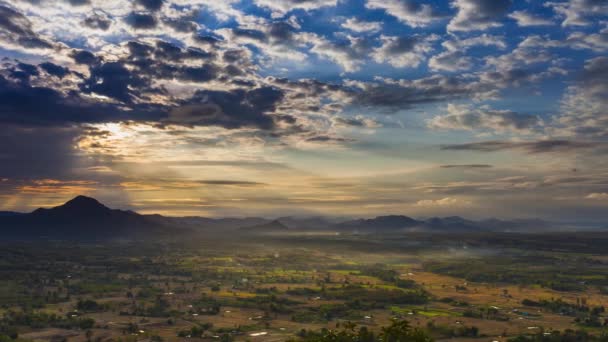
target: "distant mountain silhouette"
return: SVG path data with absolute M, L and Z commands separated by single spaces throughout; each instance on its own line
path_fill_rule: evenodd
M 359 219 L 340 223 L 333 226 L 335 229 L 342 230 L 351 230 L 359 232 L 375 232 L 379 233 L 386 232 L 396 232 L 405 230 L 422 225 L 424 223 L 407 216 L 399 215 L 389 215 L 387 216 L 380 216 L 370 219 Z
M 0 218 L 0 226 L 3 235 L 17 237 L 79 238 L 92 238 L 96 239 L 144 237 L 148 234 L 158 234 L 163 232 L 163 225 L 143 215 L 130 211 L 111 209 L 92 198 L 84 196 L 79 196 L 62 205 L 48 209 L 40 208 L 28 214 L 5 216 Z
M 435 231 L 453 231 L 451 232 L 460 231 L 479 231 L 488 230 L 481 223 L 465 219 L 461 217 L 457 216 L 451 216 L 442 218 L 436 217 L 425 220 L 423 225 L 423 229 Z
M 285 225 L 290 229 L 297 230 L 323 230 L 328 229 L 334 224 L 327 219 L 323 217 L 318 216 L 312 217 L 300 217 L 287 216 L 276 219 L 281 223 Z
M 14 216 L 23 215 L 23 213 L 8 211 L 0 211 L 0 217 L 5 217 Z
M 239 230 L 249 232 L 254 232 L 258 233 L 265 232 L 283 232 L 288 231 L 289 228 L 278 220 L 273 220 L 273 221 L 266 223 L 261 224 L 252 226 L 243 227 Z
M 356 219 L 339 223 L 323 217 L 298 218 L 294 217 L 284 217 L 274 220 L 256 217 L 236 218 L 176 217 L 156 215 L 142 215 L 132 211 L 111 209 L 93 198 L 82 196 L 78 196 L 62 205 L 47 209 L 41 208 L 29 213 L 0 212 L 0 238 L 98 239 L 118 239 L 166 237 L 178 238 L 190 234 L 211 234 L 230 236 L 227 232 L 256 233 L 290 231 L 327 231 L 368 234 L 395 234 L 415 231 L 422 232 L 478 232 L 483 231 L 526 232 L 559 230 L 555 224 L 536 219 L 516 220 L 489 219 L 480 221 L 473 221 L 457 216 L 419 220 L 403 215 L 389 215 L 366 219 Z

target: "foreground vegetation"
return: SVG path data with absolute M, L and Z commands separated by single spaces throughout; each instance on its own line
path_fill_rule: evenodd
M 61 242 L 45 243 L 15 243 L 3 246 L 0 257 L 0 341 L 170 341 L 174 340 L 267 341 L 423 341 L 440 340 L 555 341 L 606 341 L 605 327 L 608 323 L 605 311 L 608 257 L 598 251 L 590 252 L 585 248 L 552 250 L 518 250 L 510 243 L 488 243 L 485 236 L 417 236 L 413 234 L 406 240 L 377 236 L 338 236 L 248 237 L 248 241 L 225 240 L 160 243 L 156 242 L 120 243 L 98 245 Z

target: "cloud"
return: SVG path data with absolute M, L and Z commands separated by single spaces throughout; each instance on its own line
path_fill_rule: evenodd
M 142 12 L 132 12 L 126 19 L 126 23 L 130 25 L 132 28 L 140 30 L 147 29 L 151 29 L 155 28 L 158 24 L 157 18 L 153 15 L 148 13 Z
M 272 16 L 276 18 L 281 17 L 294 10 L 302 10 L 309 11 L 319 9 L 325 7 L 334 7 L 338 4 L 338 0 L 304 0 L 306 1 L 298 0 L 254 0 L 254 3 L 258 6 L 272 10 Z
M 301 38 L 304 43 L 311 45 L 310 52 L 322 57 L 330 60 L 339 65 L 347 72 L 355 72 L 359 70 L 361 65 L 369 55 L 373 44 L 372 40 L 366 37 L 359 37 L 347 36 L 337 41 L 333 41 L 321 36 L 308 34 Z
M 205 185 L 231 186 L 251 187 L 256 186 L 263 186 L 268 184 L 257 182 L 248 181 L 228 180 L 200 180 L 195 182 Z
M 520 150 L 530 154 L 547 153 L 562 153 L 575 152 L 583 150 L 591 150 L 603 147 L 605 148 L 604 144 L 600 143 L 580 141 L 560 140 L 539 140 L 537 141 L 516 142 L 510 141 L 488 141 L 460 144 L 445 145 L 441 147 L 444 150 L 466 151 L 489 152 L 495 152 L 509 150 Z
M 359 116 L 344 118 L 346 117 L 337 117 L 333 119 L 336 125 L 340 126 L 349 127 L 374 128 L 378 128 L 383 126 L 382 124 L 374 119 L 358 115 Z
M 341 24 L 341 27 L 354 32 L 361 33 L 373 33 L 382 30 L 382 22 L 376 22 L 362 21 L 356 18 L 349 18 Z
M 430 58 L 429 63 L 429 67 L 433 70 L 454 72 L 471 69 L 475 64 L 473 58 L 467 55 L 467 51 L 471 48 L 477 46 L 492 46 L 501 49 L 505 49 L 506 47 L 503 37 L 487 35 L 487 33 L 479 36 L 463 39 L 458 39 L 456 38 L 442 42 L 442 45 L 446 50 Z
M 428 199 L 424 200 L 420 200 L 415 203 L 415 206 L 424 207 L 442 207 L 463 206 L 467 206 L 472 203 L 469 201 L 460 199 L 452 197 L 446 197 L 440 199 L 434 200 Z
M 608 51 L 608 26 L 595 33 L 574 32 L 567 37 L 565 44 L 572 48 L 577 49 L 583 50 L 588 49 L 597 52 L 603 52 Z
M 405 68 L 403 67 L 413 68 L 418 67 L 425 59 L 427 54 L 433 50 L 432 46 L 433 42 L 437 40 L 437 36 L 433 35 L 424 37 L 418 36 L 385 36 L 381 36 L 382 45 L 374 50 L 372 56 L 377 63 L 387 63 L 398 68 Z
M 546 26 L 553 25 L 553 22 L 551 20 L 535 16 L 525 11 L 515 11 L 509 14 L 509 18 L 513 19 L 517 22 L 518 26 L 524 27 L 535 26 Z
M 32 85 L 28 82 L 0 75 L 0 122 L 5 122 L 17 124 L 38 125 L 53 125 L 67 123 L 100 122 L 114 120 L 128 119 L 129 115 L 126 111 L 111 103 L 99 102 L 79 96 L 76 92 L 65 92 L 48 87 Z M 159 116 L 152 106 L 147 109 L 139 106 L 139 114 L 141 119 L 151 119 Z M 128 96 L 128 91 L 126 94 L 116 89 L 111 91 L 121 95 Z
M 385 10 L 387 14 L 395 17 L 403 23 L 412 27 L 422 27 L 427 26 L 444 17 L 444 15 L 440 13 L 429 4 L 424 4 L 416 0 L 367 0 L 366 7 L 370 9 L 378 9 Z
M 54 44 L 36 33 L 33 29 L 31 21 L 21 13 L 14 9 L 0 3 L 0 40 L 9 45 L 19 47 L 26 49 L 52 49 Z
M 275 110 L 278 103 L 284 96 L 283 92 L 278 89 L 269 87 L 263 87 L 250 90 L 239 89 L 227 92 L 221 91 L 199 91 L 189 100 L 171 111 L 168 119 L 168 123 L 187 125 L 215 125 L 227 128 L 237 128 L 249 126 L 264 129 L 270 129 L 274 127 L 274 122 L 270 114 Z
M 445 165 L 441 165 L 440 167 L 446 169 L 458 168 L 467 169 L 480 169 L 491 168 L 494 166 L 487 164 L 449 164 Z
M 482 106 L 478 108 L 473 108 L 466 105 L 460 105 L 448 104 L 447 109 L 447 114 L 434 117 L 428 121 L 428 126 L 433 129 L 444 130 L 472 130 L 485 131 L 496 134 L 509 132 L 516 133 L 529 133 L 538 128 L 541 123 L 539 116 L 518 113 L 508 110 L 499 110 L 493 109 L 487 106 Z
M 608 15 L 608 4 L 603 0 L 569 0 L 564 2 L 548 2 L 546 6 L 550 7 L 564 19 L 562 22 L 562 26 L 586 26 L 591 24 L 591 19 Z
M 585 138 L 595 138 L 595 139 L 608 137 L 608 113 L 606 109 L 608 105 L 608 57 L 597 57 L 589 60 L 585 63 L 584 69 L 580 74 L 576 83 L 569 87 L 563 97 L 561 107 L 561 114 L 556 117 L 551 127 L 554 129 L 553 134 L 565 136 L 575 136 Z
M 157 11 L 161 9 L 163 5 L 164 1 L 165 0 L 135 0 L 136 3 L 141 6 L 150 11 Z
M 500 21 L 504 15 L 506 15 L 512 3 L 512 0 L 454 0 L 451 5 L 458 10 L 456 16 L 452 18 L 447 27 L 448 31 L 467 31 L 484 30 L 502 26 Z
M 587 199 L 596 200 L 608 200 L 608 193 L 591 193 L 584 197 Z

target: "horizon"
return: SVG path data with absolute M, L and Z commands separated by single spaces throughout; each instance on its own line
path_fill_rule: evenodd
M 372 217 L 399 213 L 412 217 L 533 218 L 557 222 L 608 223 L 608 4 L 602 1 L 568 0 L 551 2 L 500 0 L 355 0 L 275 0 L 185 1 L 181 0 L 85 1 L 52 1 L 0 1 L 0 201 L 0 211 L 29 212 L 37 208 L 57 206 L 80 193 L 96 198 L 110 207 L 171 216 L 237 217 Z
M 51 209 L 64 206 L 70 202 L 80 199 L 92 200 L 98 203 L 99 205 L 104 206 L 111 210 L 131 211 L 141 215 L 159 215 L 171 218 L 171 217 L 178 218 L 192 217 L 216 219 L 236 218 L 234 219 L 260 218 L 269 221 L 277 221 L 288 218 L 302 219 L 317 218 L 328 220 L 328 222 L 338 223 L 350 220 L 369 219 L 374 219 L 384 217 L 400 217 L 409 218 L 420 221 L 424 221 L 439 218 L 443 219 L 454 218 L 469 220 L 476 222 L 481 222 L 491 220 L 509 221 L 508 219 L 497 217 L 489 217 L 474 219 L 457 215 L 449 216 L 415 216 L 404 213 L 391 213 L 383 215 L 369 216 L 336 216 L 318 215 L 314 216 L 298 215 L 276 216 L 241 216 L 237 215 L 233 216 L 179 216 L 163 215 L 156 213 L 143 213 L 136 211 L 131 208 L 120 208 L 110 207 L 98 199 L 84 195 L 77 195 L 77 196 L 67 200 L 60 204 L 55 206 L 41 207 L 37 208 L 30 212 L 0 211 L 0 213 L 4 212 L 8 213 L 25 214 L 29 214 L 39 209 Z M 561 225 L 575 223 L 566 221 L 548 221 L 533 217 L 521 217 L 510 219 L 516 221 L 529 221 L 540 220 L 546 223 Z M 576 221 L 581 225 L 577 228 L 581 228 L 585 226 L 593 225 L 600 229 L 600 225 L 605 224 L 603 221 L 595 222 L 580 221 Z M 555 228 L 558 229 L 557 225 Z

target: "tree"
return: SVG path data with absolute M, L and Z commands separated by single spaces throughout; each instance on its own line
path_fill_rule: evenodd
M 425 330 L 418 328 L 412 328 L 408 321 L 402 320 L 394 320 L 390 326 L 381 328 L 383 329 L 379 336 L 379 341 L 384 342 L 429 342 L 434 341 L 428 334 Z
M 356 324 L 349 322 L 338 324 L 335 329 L 324 329 L 319 333 L 308 333 L 304 331 L 300 333 L 300 336 L 305 335 L 304 340 L 310 342 L 432 342 L 433 340 L 424 329 L 416 328 L 412 328 L 407 321 L 403 321 L 395 320 L 390 326 L 381 328 L 383 329 L 377 339 L 373 332 L 369 331 L 366 327 L 357 328 Z

